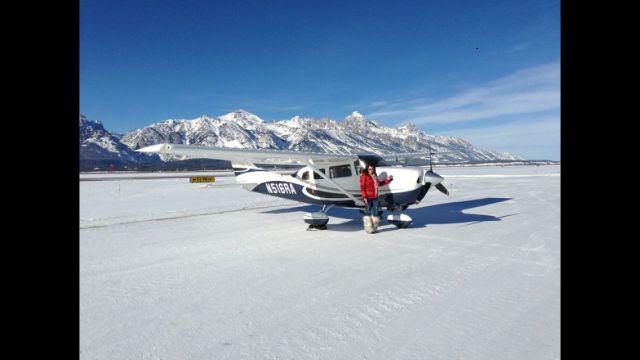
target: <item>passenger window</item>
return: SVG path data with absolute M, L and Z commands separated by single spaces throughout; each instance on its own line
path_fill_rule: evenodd
M 348 177 L 352 175 L 350 165 L 342 165 L 338 166 L 330 167 L 330 178 Z

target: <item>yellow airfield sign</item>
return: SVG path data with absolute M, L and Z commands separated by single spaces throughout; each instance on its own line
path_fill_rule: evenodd
M 192 176 L 194 177 L 190 177 L 190 183 L 214 183 L 215 181 L 215 177 L 213 176 Z

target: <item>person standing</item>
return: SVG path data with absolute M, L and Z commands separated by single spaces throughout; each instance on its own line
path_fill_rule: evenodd
M 392 174 L 382 181 L 378 180 L 375 166 L 370 163 L 360 176 L 360 188 L 362 197 L 365 204 L 365 215 L 363 219 L 366 231 L 370 233 L 376 231 L 380 220 L 378 208 L 379 202 L 379 194 L 378 187 L 388 184 L 393 180 Z

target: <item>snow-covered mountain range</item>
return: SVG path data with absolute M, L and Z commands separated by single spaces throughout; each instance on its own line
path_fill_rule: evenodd
M 120 137 L 107 131 L 103 126 L 101 122 L 88 120 L 84 115 L 80 115 L 80 160 L 116 160 L 127 163 L 134 163 L 138 162 L 140 158 L 138 153 L 120 141 Z
M 525 160 L 521 157 L 508 153 L 500 153 L 476 148 L 471 143 L 456 137 L 430 135 L 410 124 L 395 128 L 387 127 L 367 119 L 357 111 L 339 121 L 326 118 L 318 119 L 296 116 L 288 120 L 266 122 L 257 116 L 243 110 L 239 110 L 217 117 L 202 116 L 195 119 L 169 119 L 130 132 L 120 137 L 106 131 L 100 123 L 91 121 L 80 115 L 80 158 L 96 159 L 101 157 L 134 163 L 152 160 L 147 156 L 133 151 L 152 144 L 165 143 L 194 144 L 208 146 L 260 149 L 260 148 L 305 151 L 339 154 L 371 152 L 381 154 L 413 152 L 428 152 L 430 145 L 434 153 L 434 161 L 481 161 L 504 160 Z

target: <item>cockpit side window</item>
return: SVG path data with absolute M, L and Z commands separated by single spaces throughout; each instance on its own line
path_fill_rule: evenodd
M 349 164 L 345 165 L 333 166 L 329 168 L 330 172 L 330 177 L 333 178 L 348 177 L 352 175 L 351 166 Z
M 318 173 L 314 171 L 314 179 L 322 179 L 322 178 Z M 321 169 L 317 169 L 320 170 L 324 175 L 325 173 L 325 169 L 323 168 L 319 168 Z

